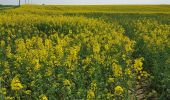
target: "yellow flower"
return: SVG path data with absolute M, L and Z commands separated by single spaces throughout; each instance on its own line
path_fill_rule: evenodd
M 68 59 L 72 60 L 70 61 L 74 61 L 79 58 L 77 57 L 80 50 L 80 46 L 75 46 L 70 48 L 70 53 Z
M 34 65 L 34 70 L 36 71 L 40 70 L 41 66 L 38 59 L 34 59 L 32 62 Z
M 126 60 L 126 55 L 124 53 L 122 56 L 123 61 L 124 60 Z
M 88 56 L 87 58 L 83 60 L 83 63 L 87 65 L 90 64 L 91 60 L 90 56 L 89 58 Z
M 6 46 L 5 45 L 5 41 L 1 40 L 0 45 L 2 47 Z
M 99 53 L 100 51 L 100 46 L 98 42 L 97 42 L 93 44 L 93 52 L 95 53 Z
M 93 80 L 91 84 L 91 90 L 95 91 L 97 87 L 96 80 Z
M 51 76 L 52 74 L 52 69 L 47 69 L 45 75 L 47 76 Z
M 15 100 L 13 99 L 15 98 L 9 96 L 5 97 L 5 100 Z
M 6 93 L 6 88 L 0 88 L 0 94 L 6 95 L 7 91 Z
M 3 79 L 1 75 L 0 77 L 0 81 L 3 81 Z
M 35 81 L 32 81 L 30 85 L 33 86 L 35 85 Z
M 120 95 L 123 93 L 123 88 L 120 86 L 116 86 L 115 89 L 115 94 Z
M 125 70 L 125 74 L 129 75 L 130 77 L 132 73 L 130 69 L 128 68 L 126 69 Z
M 65 79 L 63 83 L 65 87 L 66 86 L 71 86 L 71 84 L 69 80 Z
M 113 67 L 114 75 L 115 77 L 119 77 L 122 76 L 122 70 L 121 66 L 115 63 L 113 63 L 112 66 Z
M 108 81 L 110 83 L 114 83 L 114 78 L 109 78 Z
M 12 90 L 16 90 L 17 91 L 22 89 L 23 87 L 18 77 L 16 76 L 12 79 L 11 84 L 11 88 Z
M 31 94 L 31 90 L 28 90 L 24 91 L 24 93 L 28 95 Z
M 48 100 L 48 97 L 47 99 L 46 95 L 43 94 L 39 96 L 40 100 Z
M 132 62 L 133 61 L 129 59 L 127 60 L 126 61 L 127 66 L 131 65 Z
M 106 51 L 109 50 L 109 45 L 107 44 L 105 45 L 104 46 L 104 47 Z
M 131 48 L 131 44 L 126 44 L 125 47 L 125 51 L 128 52 L 134 50 Z
M 56 51 L 55 51 L 59 58 L 62 58 L 64 51 L 63 53 L 63 48 L 61 44 L 59 45 L 58 45 L 55 47 Z
M 137 72 L 142 70 L 143 68 L 142 67 L 143 63 L 141 62 L 145 59 L 141 58 L 137 58 L 139 59 L 136 59 L 134 64 L 134 68 Z
M 142 71 L 142 72 L 141 76 L 148 77 L 149 75 L 146 71 Z
M 94 98 L 95 96 L 94 92 L 90 89 L 90 90 L 87 91 L 87 99 L 90 100 Z
M 142 76 L 137 76 L 137 80 L 138 78 L 140 81 L 141 77 Z

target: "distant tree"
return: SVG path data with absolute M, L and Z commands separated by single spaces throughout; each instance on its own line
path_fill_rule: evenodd
M 25 4 L 29 4 L 29 0 L 25 0 Z
M 21 0 L 19 0 L 19 7 L 21 4 Z

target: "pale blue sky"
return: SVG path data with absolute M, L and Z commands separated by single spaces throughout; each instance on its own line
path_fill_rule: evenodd
M 81 5 L 85 4 L 83 5 L 92 4 L 90 5 L 97 4 L 170 4 L 170 0 L 28 0 L 31 2 L 29 3 L 36 4 L 51 4 L 56 5 L 54 4 L 58 5 L 56 4 L 60 5 L 59 4 L 61 5 L 64 4 L 62 5 L 67 4 L 83 4 Z M 18 4 L 18 0 L 0 0 L 0 4 L 3 4 L 14 5 Z M 25 0 L 21 0 L 22 4 L 26 1 Z

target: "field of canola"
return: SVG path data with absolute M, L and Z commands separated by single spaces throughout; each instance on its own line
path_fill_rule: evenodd
M 76 99 L 99 100 L 131 100 L 156 99 L 166 100 L 170 99 L 170 18 L 170 5 L 153 6 L 149 5 L 137 6 L 126 5 L 106 6 L 45 6 L 25 5 L 21 7 L 3 10 L 0 10 L 0 100 L 72 100 Z

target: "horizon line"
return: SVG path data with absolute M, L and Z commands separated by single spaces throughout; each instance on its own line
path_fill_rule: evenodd
M 76 5 L 74 6 L 81 5 L 170 5 L 170 4 L 144 4 L 146 3 L 140 4 L 139 3 L 133 4 L 134 3 L 128 4 L 127 3 L 125 4 L 126 3 L 118 4 L 119 3 L 113 4 L 44 4 L 46 3 L 38 4 L 34 3 L 30 3 L 28 4 L 20 4 L 23 5 Z M 0 5 L 4 5 L 4 6 L 8 4 L 0 4 Z M 14 4 L 14 6 L 16 5 L 18 4 Z M 12 4 L 11 6 L 13 6 Z

